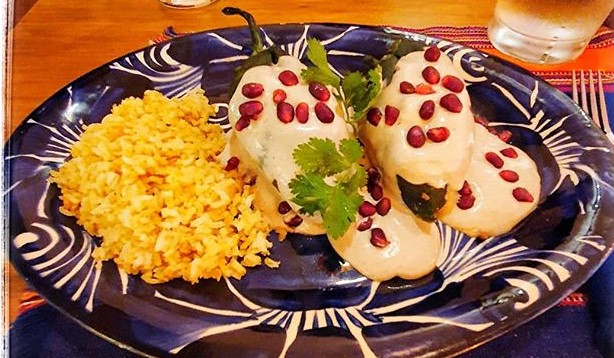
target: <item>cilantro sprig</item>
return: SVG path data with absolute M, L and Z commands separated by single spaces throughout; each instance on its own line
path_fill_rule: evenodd
M 317 39 L 310 38 L 307 40 L 308 46 L 306 55 L 312 65 L 303 70 L 301 74 L 302 78 L 308 83 L 319 82 L 333 87 L 337 93 L 333 93 L 343 104 L 350 123 L 352 124 L 364 117 L 366 111 L 372 104 L 375 100 L 381 89 L 381 66 L 374 67 L 365 74 L 358 71 L 351 72 L 341 79 L 332 70 L 328 61 L 326 49 Z
M 327 57 L 327 53 L 323 45 L 315 38 L 310 38 L 307 40 L 308 46 L 307 53 L 306 53 L 308 60 L 314 65 L 308 67 L 302 71 L 301 75 L 307 83 L 318 82 L 329 85 L 338 90 L 340 87 L 340 79 L 331 69 Z
M 293 195 L 292 201 L 301 206 L 302 212 L 312 215 L 317 212 L 321 214 L 327 234 L 334 239 L 341 237 L 355 220 L 356 213 L 363 199 L 358 190 L 366 184 L 366 173 L 364 168 L 357 163 L 363 155 L 362 147 L 356 139 L 345 139 L 340 142 L 338 148 L 332 140 L 313 137 L 307 142 L 297 146 L 293 152 L 293 157 L 302 172 L 290 181 L 289 186 Z
M 369 70 L 366 75 L 360 72 L 352 72 L 343 78 L 342 83 L 342 88 L 345 95 L 345 100 L 346 106 L 353 108 L 352 120 L 358 120 L 364 117 L 367 111 L 372 105 L 381 89 L 381 67 L 377 67 Z

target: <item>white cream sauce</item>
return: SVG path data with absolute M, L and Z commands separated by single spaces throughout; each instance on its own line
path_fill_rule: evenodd
M 397 69 L 390 83 L 383 91 L 375 106 L 383 112 L 387 104 L 400 109 L 400 116 L 393 126 L 385 125 L 383 117 L 377 127 L 364 120 L 359 129 L 359 136 L 365 143 L 370 160 L 382 173 L 385 185 L 396 186 L 396 174 L 400 175 L 409 182 L 415 184 L 428 184 L 437 188 L 448 187 L 457 191 L 463 185 L 462 177 L 469 163 L 473 142 L 474 119 L 470 109 L 470 99 L 466 89 L 457 95 L 463 106 L 461 113 L 452 113 L 440 106 L 439 101 L 441 97 L 451 92 L 440 84 L 430 85 L 435 92 L 431 94 L 402 94 L 399 89 L 400 83 L 405 80 L 415 86 L 426 82 L 422 75 L 422 70 L 427 66 L 433 66 L 440 74 L 442 79 L 446 74 L 462 78 L 447 56 L 442 55 L 436 63 L 424 60 L 424 51 L 409 53 L 397 62 Z M 407 133 L 413 125 L 420 125 L 425 133 L 429 128 L 440 127 L 448 127 L 451 136 L 444 142 L 436 143 L 427 140 L 424 146 L 417 148 L 410 146 L 406 139 Z M 419 115 L 419 110 L 423 102 L 429 99 L 435 101 L 435 112 L 429 120 L 423 120 Z
M 504 142 L 480 125 L 476 125 L 476 146 L 468 169 L 464 178 L 469 184 L 475 198 L 475 203 L 469 210 L 463 210 L 457 207 L 456 200 L 449 200 L 438 218 L 443 222 L 461 231 L 473 236 L 485 238 L 491 236 L 499 235 L 509 231 L 532 211 L 536 208 L 539 200 L 541 181 L 536 165 L 530 157 L 520 149 Z M 532 203 L 520 202 L 514 198 L 512 192 L 516 187 L 522 187 L 528 190 L 534 199 Z M 498 169 L 485 159 L 485 154 L 489 152 L 497 153 L 504 162 L 503 166 Z M 498 175 L 501 170 L 511 170 L 517 173 L 519 177 L 518 181 L 513 183 L 504 180 Z M 509 158 L 502 155 L 500 151 L 507 148 L 512 148 L 517 152 L 518 158 Z
M 257 100 L 263 104 L 264 108 L 256 120 L 252 120 L 249 126 L 241 131 L 233 131 L 238 140 L 236 141 L 261 169 L 261 173 L 269 183 L 274 183 L 279 192 L 279 201 L 288 201 L 296 211 L 299 207 L 289 201 L 292 197 L 289 182 L 300 172 L 292 156 L 292 152 L 299 144 L 307 142 L 311 137 L 328 138 L 338 143 L 343 139 L 353 137 L 350 126 L 346 125 L 340 105 L 332 94 L 326 103 L 335 112 L 335 117 L 332 123 L 322 123 L 316 116 L 314 108 L 319 101 L 309 93 L 308 85 L 300 79 L 300 72 L 307 67 L 297 59 L 290 56 L 281 56 L 277 64 L 270 66 L 256 66 L 246 71 L 229 103 L 229 111 L 228 118 L 233 127 L 240 117 L 239 106 L 246 101 Z M 277 118 L 277 105 L 273 100 L 273 93 L 277 88 L 285 91 L 287 95 L 286 101 L 294 107 L 301 102 L 307 103 L 309 107 L 309 120 L 305 123 L 299 123 L 295 117 L 291 123 L 284 123 Z M 262 84 L 264 88 L 263 95 L 252 99 L 246 97 L 241 93 L 241 89 L 244 84 L 253 82 Z M 292 86 L 286 86 L 279 81 L 278 74 L 285 70 L 291 70 L 299 79 L 299 84 Z M 321 221 L 321 217 L 304 215 L 303 220 Z M 300 226 L 293 231 L 300 232 Z
M 376 247 L 370 243 L 371 230 L 359 231 L 352 229 L 344 236 L 338 239 L 330 239 L 331 244 L 337 253 L 347 261 L 361 274 L 375 281 L 384 281 L 397 276 L 406 279 L 413 279 L 421 277 L 429 273 L 435 269 L 440 250 L 439 232 L 435 224 L 425 222 L 414 216 L 408 209 L 393 207 L 384 217 L 377 214 L 371 217 L 373 221 L 371 228 L 381 228 L 384 232 L 389 243 L 385 248 Z M 362 219 L 358 214 L 357 223 Z
M 357 231 L 357 225 L 363 218 L 357 213 L 357 220 L 342 238 L 330 240 L 334 249 L 360 273 L 374 281 L 384 281 L 397 276 L 407 279 L 414 279 L 426 275 L 435 268 L 440 250 L 439 232 L 435 224 L 425 222 L 415 216 L 402 202 L 396 180 L 397 173 L 413 184 L 428 184 L 436 188 L 448 187 L 452 197 L 442 211 L 442 221 L 464 232 L 478 236 L 489 236 L 507 232 L 536 207 L 539 198 L 540 180 L 535 164 L 526 154 L 516 147 L 518 158 L 513 159 L 501 156 L 506 161 L 502 169 L 495 169 L 484 157 L 485 153 L 511 147 L 479 125 L 475 125 L 470 108 L 470 100 L 466 89 L 457 94 L 464 108 L 459 114 L 450 112 L 439 106 L 439 99 L 450 91 L 439 84 L 431 85 L 435 94 L 401 94 L 398 87 L 403 80 L 415 85 L 426 83 L 421 73 L 425 66 L 434 66 L 442 76 L 451 75 L 461 78 L 447 56 L 443 56 L 435 63 L 426 61 L 422 52 L 414 52 L 400 59 L 397 70 L 391 82 L 383 91 L 376 104 L 384 114 L 386 104 L 400 109 L 400 116 L 393 126 L 386 125 L 383 118 L 377 127 L 365 121 L 359 127 L 359 134 L 371 163 L 383 174 L 381 183 L 392 202 L 391 211 L 383 216 L 374 214 L 371 228 L 364 231 Z M 231 132 L 230 155 L 238 155 L 247 168 L 260 177 L 257 183 L 266 200 L 260 201 L 278 228 L 283 225 L 283 218 L 275 211 L 277 202 L 288 201 L 296 211 L 299 207 L 292 203 L 289 182 L 300 172 L 292 157 L 292 152 L 297 145 L 307 142 L 311 137 L 328 138 L 337 143 L 342 139 L 354 137 L 351 128 L 344 120 L 341 106 L 332 95 L 326 104 L 336 113 L 333 123 L 325 124 L 317 119 L 314 109 L 317 100 L 309 93 L 307 84 L 300 80 L 300 73 L 305 67 L 298 59 L 284 55 L 276 65 L 254 67 L 246 72 L 229 104 L 229 119 L 233 127 L 240 117 L 239 106 L 246 101 L 255 100 L 261 101 L 265 109 L 246 129 Z M 283 89 L 287 94 L 286 101 L 295 107 L 301 101 L 309 105 L 309 121 L 303 124 L 295 119 L 287 124 L 280 121 L 271 95 L 275 89 Z M 433 127 L 448 127 L 451 136 L 445 141 L 438 143 L 427 142 L 420 148 L 411 147 L 406 140 L 407 131 L 414 125 L 422 126 L 424 132 Z M 454 194 L 461 188 L 465 179 L 469 182 L 476 200 L 474 206 L 468 210 L 461 210 L 456 205 Z M 289 231 L 315 234 L 322 229 L 321 217 L 304 215 L 304 224 L 295 229 L 285 228 Z M 242 86 L 250 81 L 264 85 L 264 93 L 256 99 L 246 98 L 241 92 Z M 534 203 L 520 203 L 511 195 L 514 187 L 524 187 L 535 197 Z M 292 70 L 299 78 L 299 85 L 285 87 L 277 77 L 283 70 Z M 432 118 L 424 121 L 419 115 L 419 108 L 427 98 L 437 103 Z M 384 247 L 376 247 L 370 241 L 372 228 L 382 228 L 389 243 Z M 499 177 L 498 172 L 505 169 L 513 170 L 521 176 L 517 183 L 506 182 Z M 474 134 L 478 144 L 474 150 Z

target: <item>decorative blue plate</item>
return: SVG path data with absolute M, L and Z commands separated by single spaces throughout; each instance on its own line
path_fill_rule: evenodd
M 189 35 L 137 51 L 90 72 L 56 93 L 24 120 L 5 146 L 5 202 L 8 206 L 11 262 L 33 287 L 52 304 L 94 332 L 136 352 L 152 356 L 263 357 L 290 356 L 446 356 L 462 352 L 502 334 L 540 314 L 580 286 L 591 275 L 614 248 L 614 213 L 614 159 L 609 142 L 570 99 L 530 73 L 481 52 L 450 42 L 390 28 L 326 24 L 263 26 L 261 30 L 267 43 L 279 45 L 290 54 L 305 60 L 306 38 L 315 37 L 323 42 L 333 67 L 340 73 L 364 68 L 364 55 L 382 56 L 393 39 L 403 37 L 421 43 L 437 45 L 463 73 L 476 112 L 495 126 L 513 131 L 513 143 L 526 151 L 537 162 L 542 178 L 542 195 L 537 210 L 508 234 L 482 241 L 469 237 L 439 223 L 442 252 L 435 272 L 421 280 L 374 283 L 352 270 L 339 270 L 343 263 L 324 238 L 291 236 L 281 244 L 273 237 L 272 256 L 282 262 L 280 269 L 255 268 L 241 280 L 202 281 L 194 285 L 178 280 L 153 286 L 121 271 L 110 261 L 98 269 L 90 255 L 98 239 L 90 236 L 72 218 L 59 214 L 58 188 L 47 181 L 50 172 L 67 159 L 71 145 L 80 138 L 83 125 L 100 121 L 113 105 L 130 96 L 142 96 L 145 90 L 156 89 L 170 96 L 179 96 L 201 85 L 212 102 L 221 108 L 213 121 L 227 127 L 227 88 L 235 68 L 250 54 L 250 37 L 246 28 L 221 29 Z

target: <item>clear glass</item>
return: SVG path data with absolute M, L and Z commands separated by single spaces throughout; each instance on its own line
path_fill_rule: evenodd
M 183 9 L 194 8 L 205 6 L 211 4 L 217 0 L 159 0 L 159 2 L 168 7 Z
M 504 53 L 528 62 L 547 64 L 563 63 L 575 59 L 583 52 L 591 38 L 610 13 L 614 7 L 614 0 L 497 0 L 494 17 L 489 25 L 488 32 L 490 40 L 497 49 Z

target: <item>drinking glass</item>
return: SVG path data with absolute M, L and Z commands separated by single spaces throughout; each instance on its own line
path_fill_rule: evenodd
M 159 2 L 166 6 L 174 8 L 182 8 L 184 9 L 201 7 L 202 6 L 209 5 L 217 0 L 159 0 Z
M 565 62 L 575 59 L 583 52 L 588 43 L 614 7 L 614 0 L 498 0 L 495 7 L 495 13 L 488 29 L 489 38 L 495 47 L 502 52 L 528 62 L 547 64 L 553 64 Z

